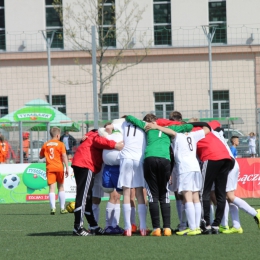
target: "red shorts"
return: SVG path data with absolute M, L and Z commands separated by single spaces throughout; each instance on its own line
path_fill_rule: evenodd
M 47 179 L 48 185 L 50 185 L 57 182 L 58 183 L 63 184 L 64 182 L 64 171 L 60 172 L 47 172 L 46 175 L 47 175 Z

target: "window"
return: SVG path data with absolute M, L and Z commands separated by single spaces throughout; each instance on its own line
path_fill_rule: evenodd
M 8 114 L 8 97 L 0 97 L 0 117 L 2 117 Z
M 229 99 L 229 91 L 213 91 L 213 117 L 228 117 L 230 116 Z
M 171 25 L 171 1 L 163 0 L 154 0 L 153 2 L 154 22 L 154 45 L 170 45 L 172 44 Z
M 0 50 L 6 50 L 6 46 L 5 33 L 5 11 L 4 0 L 0 0 Z
M 52 31 L 56 31 L 55 32 L 51 48 L 59 48 L 63 49 L 64 48 L 63 37 L 63 28 L 62 24 L 60 20 L 59 14 L 55 8 L 61 8 L 62 6 L 62 0 L 60 0 L 61 5 L 53 5 L 54 1 L 55 0 L 45 0 L 46 8 L 46 22 L 47 38 L 50 38 L 52 35 Z
M 102 97 L 102 120 L 111 120 L 119 118 L 119 113 L 118 98 L 118 94 L 103 94 Z
M 98 0 L 99 6 L 98 12 L 99 18 L 99 43 L 102 48 L 104 46 L 109 47 L 116 47 L 116 28 L 115 7 L 115 0 Z
M 158 118 L 168 118 L 169 113 L 173 111 L 174 109 L 174 93 L 172 92 L 161 92 L 159 93 L 154 93 L 155 103 L 155 113 Z
M 227 38 L 226 19 L 226 1 L 224 0 L 218 0 L 213 1 L 209 1 L 209 25 L 217 25 L 214 37 L 212 41 L 212 43 L 227 43 Z
M 64 95 L 52 95 L 52 107 L 56 109 L 65 114 L 66 114 L 66 96 Z M 49 96 L 46 96 L 47 102 L 49 102 Z

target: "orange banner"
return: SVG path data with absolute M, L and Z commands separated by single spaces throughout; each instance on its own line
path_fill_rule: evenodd
M 238 178 L 238 182 L 237 189 L 235 193 L 235 195 L 241 198 L 260 198 L 260 158 L 238 158 L 237 161 L 240 167 L 240 173 Z

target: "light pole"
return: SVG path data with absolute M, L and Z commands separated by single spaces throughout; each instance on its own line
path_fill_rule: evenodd
M 45 36 L 44 31 L 41 31 L 44 38 L 46 42 L 47 47 L 48 65 L 48 81 L 49 99 L 49 103 L 51 107 L 52 105 L 52 90 L 51 73 L 51 47 L 56 30 L 51 30 L 51 37 L 47 37 L 47 30 Z M 50 138 L 50 125 L 48 122 L 47 127 L 47 136 L 49 140 Z
M 219 25 L 202 25 L 202 28 L 206 37 L 207 37 L 208 43 L 208 47 L 209 65 L 209 88 L 210 106 L 210 117 L 213 117 L 213 99 L 212 82 L 212 55 L 211 44 L 215 34 L 216 28 Z M 210 33 L 210 28 L 212 28 L 212 30 Z M 209 30 L 206 29 L 209 28 Z

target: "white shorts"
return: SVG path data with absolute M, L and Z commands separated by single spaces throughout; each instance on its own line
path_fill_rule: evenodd
M 143 170 L 143 164 L 142 162 L 130 159 L 121 159 L 120 162 L 120 171 L 117 188 L 118 186 L 121 190 L 123 186 L 129 188 L 145 187 L 144 175 Z
M 201 190 L 202 188 L 202 176 L 201 172 L 195 171 L 196 172 L 191 172 L 183 173 L 178 175 L 179 181 L 178 189 L 178 193 L 181 194 L 182 191 L 189 191 L 196 192 Z
M 92 190 L 92 197 L 102 198 L 104 196 L 104 192 L 102 186 L 102 178 L 103 166 L 102 169 L 99 173 L 95 175 L 94 184 Z
M 178 188 L 178 178 L 177 169 L 174 167 L 173 167 L 171 175 L 172 180 L 170 185 L 168 186 L 169 190 L 173 192 L 177 192 Z
M 256 147 L 254 146 L 249 146 L 249 154 L 256 154 Z
M 240 173 L 239 165 L 236 160 L 235 163 L 235 164 L 232 170 L 229 172 L 228 177 L 226 188 L 226 192 L 233 191 L 237 189 L 237 185 L 239 173 Z

